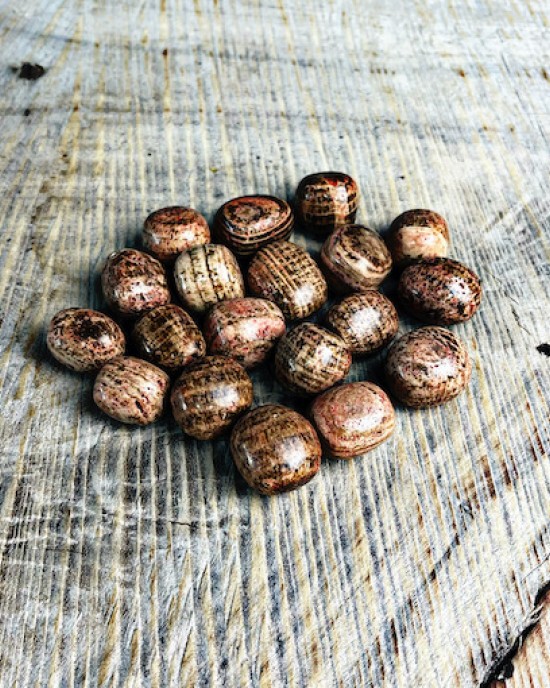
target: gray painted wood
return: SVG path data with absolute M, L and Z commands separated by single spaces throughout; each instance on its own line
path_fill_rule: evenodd
M 549 579 L 549 360 L 535 348 L 550 339 L 548 157 L 549 104 L 548 9 L 543 2 L 419 2 L 179 0 L 47 0 L 22 4 L 1 0 L 0 268 L 0 387 L 2 395 L 0 518 L 0 684 L 7 686 L 467 686 L 479 684 L 529 621 L 538 591 Z M 453 328 L 468 344 L 474 360 L 474 376 L 468 392 L 445 407 L 423 412 L 400 409 L 394 438 L 364 458 L 351 462 L 326 462 L 315 482 L 293 494 L 269 500 L 249 493 L 235 476 L 225 441 L 202 444 L 184 439 L 169 417 L 148 430 L 123 427 L 102 417 L 91 402 L 91 379 L 62 370 L 47 356 L 43 331 L 54 311 L 70 305 L 103 307 L 96 276 L 107 253 L 138 242 L 141 225 L 149 210 L 178 201 L 211 215 L 224 199 L 251 191 L 289 196 L 303 174 L 329 168 L 345 170 L 357 179 L 363 192 L 359 218 L 382 232 L 396 214 L 409 207 L 432 207 L 447 216 L 453 235 L 452 255 L 474 267 L 483 277 L 485 301 L 474 321 Z M 286 399 L 267 371 L 255 373 L 256 403 Z M 380 379 L 379 358 L 355 364 L 350 379 Z M 13 69 L 26 61 L 43 65 L 47 73 L 37 81 L 23 81 Z M 319 248 L 297 231 L 296 242 Z M 415 324 L 403 319 L 402 332 Z

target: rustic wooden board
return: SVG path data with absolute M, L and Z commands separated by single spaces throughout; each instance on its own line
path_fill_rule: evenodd
M 8 686 L 469 686 L 481 683 L 531 619 L 538 590 L 550 579 L 549 505 L 549 414 L 550 360 L 535 347 L 550 340 L 548 156 L 549 107 L 548 6 L 542 2 L 384 2 L 289 0 L 54 0 L 20 3 L 0 0 L 1 104 L 0 388 L 2 393 L 0 520 L 0 684 Z M 151 209 L 175 202 L 189 203 L 210 216 L 225 198 L 254 191 L 289 196 L 303 174 L 329 168 L 346 170 L 358 180 L 363 193 L 359 218 L 382 231 L 397 213 L 409 207 L 433 207 L 446 215 L 453 231 L 453 255 L 473 266 L 484 278 L 485 300 L 479 316 L 454 330 L 467 341 L 475 364 L 470 390 L 449 405 L 426 412 L 399 410 L 395 437 L 360 461 L 326 462 L 319 477 L 305 489 L 273 500 L 250 494 L 235 475 L 225 442 L 205 444 L 184 440 L 170 418 L 149 429 L 130 429 L 104 419 L 90 400 L 91 380 L 60 369 L 47 357 L 43 328 L 55 310 L 72 305 L 102 306 L 96 278 L 105 255 L 114 249 L 139 243 L 140 224 Z M 255 375 L 257 403 L 286 398 L 266 370 Z M 379 359 L 355 364 L 350 379 L 379 379 Z M 36 81 L 22 79 L 18 68 L 25 61 L 42 64 L 47 72 Z M 403 318 L 402 331 L 416 324 Z
M 542 598 L 538 609 L 534 618 L 536 622 L 532 629 L 528 630 L 525 636 L 520 638 L 517 647 L 512 649 L 512 655 L 509 661 L 504 662 L 497 672 L 498 678 L 491 683 L 489 688 L 534 688 L 547 685 L 550 671 L 550 592 L 547 592 Z

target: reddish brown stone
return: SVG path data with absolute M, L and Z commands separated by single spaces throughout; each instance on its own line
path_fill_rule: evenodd
M 221 302 L 212 307 L 206 318 L 203 327 L 208 347 L 209 353 L 230 356 L 246 368 L 251 368 L 264 361 L 278 339 L 284 334 L 286 329 L 283 314 L 276 304 L 264 299 L 247 297 Z
M 444 403 L 456 397 L 468 384 L 471 374 L 471 362 L 465 346 L 450 330 L 439 327 L 422 327 L 400 337 L 390 348 L 385 365 L 386 378 L 391 391 L 404 405 L 420 408 Z
M 395 424 L 395 414 L 394 409 L 386 393 L 378 386 L 370 382 L 356 382 L 337 386 L 328 390 L 316 398 L 311 407 L 311 415 L 321 440 L 332 457 L 347 459 L 366 453 L 383 442 L 392 434 Z
M 177 305 L 169 304 L 154 309 L 143 316 L 135 325 L 132 336 L 138 352 L 142 357 L 169 371 L 175 371 L 204 356 L 206 352 L 206 345 L 201 332 L 189 314 Z
M 170 380 L 166 373 L 147 361 L 132 357 L 117 357 L 103 366 L 96 378 L 93 390 L 93 398 L 98 407 L 109 416 L 123 423 L 130 424 L 147 425 L 157 420 L 163 413 L 165 400 L 169 387 Z
M 61 363 L 74 371 L 83 372 L 98 370 L 109 360 L 124 353 L 125 349 L 125 337 L 119 326 L 108 316 L 100 312 L 89 309 L 69 308 L 58 312 L 52 319 L 49 326 L 47 336 L 47 346 L 52 355 Z
M 352 359 L 344 341 L 339 337 L 326 329 L 311 323 L 301 323 L 287 333 L 278 343 L 275 355 L 275 374 L 280 383 L 293 393 L 305 396 L 323 391 L 343 379 L 348 373 Z
M 335 332 L 344 340 L 352 354 L 372 354 L 387 345 L 397 333 L 399 325 L 397 312 L 393 304 L 386 296 L 375 290 L 349 295 L 333 306 L 328 312 L 326 318 L 327 327 Z
M 274 241 L 287 239 L 291 234 L 294 224 L 294 217 L 291 208 L 287 202 L 275 197 L 263 195 L 237 197 L 225 203 L 217 212 L 214 224 L 214 230 L 219 241 L 225 244 L 239 257 L 245 257 L 251 255 L 259 249 Z
M 351 224 L 355 221 L 359 195 L 356 182 L 348 175 L 340 172 L 322 172 L 309 175 L 303 178 L 299 184 L 296 192 L 295 203 L 297 216 L 301 224 L 308 230 L 322 236 L 327 234 L 344 225 Z
M 111 308 L 121 316 L 130 317 L 136 317 L 156 307 L 170 302 L 171 298 L 164 269 L 161 263 L 151 256 L 138 250 L 130 249 L 124 249 L 109 255 L 102 273 L 101 280 L 104 297 Z
M 423 209 L 413 209 L 403 213 L 394 220 L 389 231 L 388 243 L 394 264 L 398 267 L 403 267 L 414 261 L 421 259 L 446 256 L 450 241 L 449 231 L 447 223 L 443 217 L 434 211 Z
M 296 244 L 284 240 L 269 245 L 259 251 L 251 261 L 248 271 L 248 285 L 253 294 L 275 302 L 288 320 L 292 320 L 305 318 L 320 308 L 326 301 L 328 294 L 326 281 L 314 260 L 306 251 Z
M 233 359 L 220 356 L 207 356 L 199 361 L 191 364 L 184 370 L 174 385 L 171 394 L 171 401 L 174 418 L 183 431 L 194 438 L 203 440 L 216 438 L 226 431 L 241 413 L 251 406 L 253 398 L 252 382 L 243 367 Z
M 361 225 L 348 225 L 338 229 L 329 236 L 323 245 L 321 253 L 321 264 L 330 286 L 338 293 L 347 293 L 355 291 L 363 291 L 375 288 L 384 280 L 391 270 L 392 262 L 390 253 L 385 243 L 378 233 Z
M 157 210 L 150 214 L 145 221 L 143 233 L 143 246 L 158 259 L 164 262 L 170 262 L 175 260 L 179 254 L 197 245 L 205 244 L 210 242 L 210 230 L 206 219 L 194 209 L 178 206 L 174 206 Z
M 433 258 L 410 265 L 403 271 L 398 286 L 398 296 L 402 304 L 412 315 L 425 322 L 432 324 L 448 325 L 468 320 L 475 314 L 481 302 L 482 290 L 479 278 L 472 270 L 459 262 L 448 258 Z
M 321 446 L 315 430 L 305 418 L 291 409 L 278 405 L 265 405 L 254 409 L 240 419 L 233 430 L 231 437 L 231 451 L 235 465 L 249 486 L 263 494 L 272 495 L 292 490 L 303 485 L 311 480 L 319 470 L 321 461 Z

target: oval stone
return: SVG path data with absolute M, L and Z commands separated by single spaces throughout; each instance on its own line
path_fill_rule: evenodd
M 402 403 L 408 406 L 419 408 L 440 404 L 455 398 L 467 385 L 471 376 L 471 363 L 465 344 L 448 330 L 440 327 L 423 327 L 406 334 L 396 340 L 390 349 L 385 364 L 386 378 L 391 391 Z
M 460 262 L 447 258 L 434 258 L 415 263 L 404 270 L 398 283 L 398 296 L 402 304 L 410 314 L 423 321 L 432 324 L 449 325 L 468 320 L 476 313 L 481 301 L 482 289 L 479 277 L 469 268 Z
M 239 257 L 248 257 L 259 249 L 274 241 L 287 239 L 291 234 L 294 224 L 294 217 L 291 207 L 286 201 L 272 196 L 260 195 L 235 198 L 225 203 L 217 212 L 214 223 L 214 230 L 219 241 L 225 244 Z
M 366 453 L 386 440 L 393 432 L 395 425 L 395 411 L 386 393 L 374 383 L 364 381 L 340 385 L 328 390 L 316 398 L 311 407 L 311 416 L 322 442 L 332 457 L 347 459 Z
M 237 469 L 250 487 L 265 495 L 272 495 L 293 490 L 310 481 L 319 470 L 321 461 L 321 446 L 314 428 L 304 417 L 289 408 L 279 405 L 270 404 L 258 407 L 249 412 L 240 419 L 233 430 L 230 444 L 232 456 Z

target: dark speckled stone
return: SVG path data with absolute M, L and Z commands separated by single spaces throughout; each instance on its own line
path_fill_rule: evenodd
M 385 365 L 386 380 L 393 394 L 405 405 L 419 408 L 440 404 L 455 398 L 468 384 L 471 374 L 471 362 L 464 344 L 449 330 L 439 327 L 423 327 L 406 334 L 396 340 L 389 351 Z
M 393 304 L 386 296 L 375 290 L 349 295 L 333 306 L 326 315 L 326 325 L 343 339 L 353 354 L 370 354 L 376 352 L 390 342 L 397 333 L 399 325 L 398 314 Z
M 326 301 L 328 294 L 326 281 L 313 258 L 300 246 L 288 241 L 280 241 L 269 245 L 258 252 L 251 261 L 247 274 L 250 291 L 255 295 L 275 302 L 289 321 L 307 317 L 320 308 Z
M 145 248 L 161 261 L 166 262 L 174 261 L 180 253 L 188 250 L 194 246 L 208 243 L 210 239 L 210 231 L 206 219 L 194 209 L 178 206 L 173 206 L 154 211 L 145 219 L 143 234 L 143 244 Z
M 169 304 L 154 309 L 143 316 L 136 324 L 132 333 L 132 337 L 140 356 L 170 371 L 175 371 L 204 356 L 206 352 L 206 345 L 201 332 L 189 314 L 177 305 Z
M 481 301 L 482 290 L 479 278 L 472 270 L 459 262 L 448 258 L 436 258 L 422 261 L 409 266 L 403 271 L 398 286 L 398 296 L 402 304 L 412 315 L 425 322 L 432 324 L 448 325 L 468 320 L 475 314 Z
M 292 490 L 310 481 L 319 470 L 321 461 L 321 446 L 315 430 L 307 420 L 295 411 L 280 405 L 264 405 L 252 410 L 239 420 L 232 432 L 230 446 L 235 465 L 249 486 L 263 494 L 272 495 Z
M 49 326 L 47 336 L 47 346 L 52 355 L 61 363 L 74 371 L 83 372 L 97 370 L 109 360 L 124 353 L 125 347 L 125 337 L 119 326 L 108 316 L 100 312 L 89 309 L 69 308 L 58 312 L 52 319 Z
M 132 249 L 124 249 L 110 255 L 107 260 L 102 273 L 101 280 L 104 297 L 111 308 L 121 316 L 130 317 L 136 317 L 156 307 L 170 302 L 171 298 L 164 268 L 160 262 L 146 253 Z

